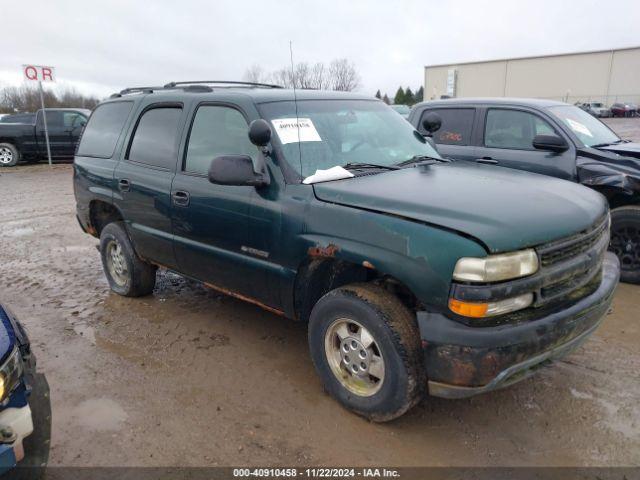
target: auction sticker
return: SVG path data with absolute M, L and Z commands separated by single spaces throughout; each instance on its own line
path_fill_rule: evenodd
M 283 119 L 275 119 L 271 121 L 275 129 L 282 144 L 286 144 L 300 142 L 318 142 L 322 141 L 311 119 L 307 118 L 285 118 Z

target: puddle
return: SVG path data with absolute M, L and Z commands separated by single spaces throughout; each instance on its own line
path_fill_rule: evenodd
M 72 415 L 76 422 L 82 426 L 95 431 L 112 431 L 119 430 L 127 419 L 127 415 L 123 408 L 116 402 L 107 398 L 97 398 L 86 400 L 80 403 L 74 410 Z
M 30 227 L 20 227 L 9 230 L 3 235 L 10 237 L 19 237 L 26 236 L 30 235 L 35 232 L 35 229 Z

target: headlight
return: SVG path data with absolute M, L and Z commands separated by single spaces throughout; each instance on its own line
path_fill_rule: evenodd
M 536 252 L 532 249 L 503 254 L 491 255 L 484 258 L 477 258 L 467 257 L 459 259 L 456 264 L 453 274 L 454 279 L 460 281 L 489 283 L 518 278 L 533 274 L 538 270 L 539 266 L 538 258 Z
M 13 390 L 19 382 L 23 372 L 22 361 L 18 348 L 14 348 L 13 352 L 0 368 L 0 402 L 4 401 Z

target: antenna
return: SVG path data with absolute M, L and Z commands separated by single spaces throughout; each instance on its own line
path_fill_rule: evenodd
M 296 85 L 296 81 L 294 65 L 293 54 L 292 42 L 290 39 L 290 52 L 291 72 L 291 76 L 293 88 L 294 100 L 296 119 L 296 129 L 298 137 L 299 160 L 301 165 L 301 173 L 302 171 L 302 155 L 300 137 L 300 130 L 298 110 L 297 100 Z

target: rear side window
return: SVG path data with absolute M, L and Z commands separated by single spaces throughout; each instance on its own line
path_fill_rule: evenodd
M 126 120 L 131 110 L 133 102 L 114 102 L 104 104 L 97 107 L 91 116 L 82 136 L 77 155 L 82 156 L 105 158 L 112 158 L 116 145 Z
M 139 121 L 129 147 L 127 159 L 135 162 L 167 169 L 174 169 L 177 156 L 177 142 L 178 128 L 182 112 L 180 107 L 156 107 L 144 112 Z
M 422 120 L 426 114 L 433 112 L 438 114 L 442 120 L 441 128 L 433 134 L 433 138 L 436 144 L 444 144 L 465 146 L 470 144 L 475 112 L 475 108 L 454 108 L 448 109 L 430 109 L 424 111 L 419 126 L 419 131 L 424 134 L 427 133 L 422 126 Z
M 251 143 L 248 137 L 248 125 L 243 115 L 237 110 L 233 108 L 220 106 L 201 106 L 197 111 L 194 120 L 188 143 L 184 170 L 193 173 L 206 174 L 213 158 L 226 154 L 239 154 L 248 155 L 254 158 L 258 152 L 256 147 Z

